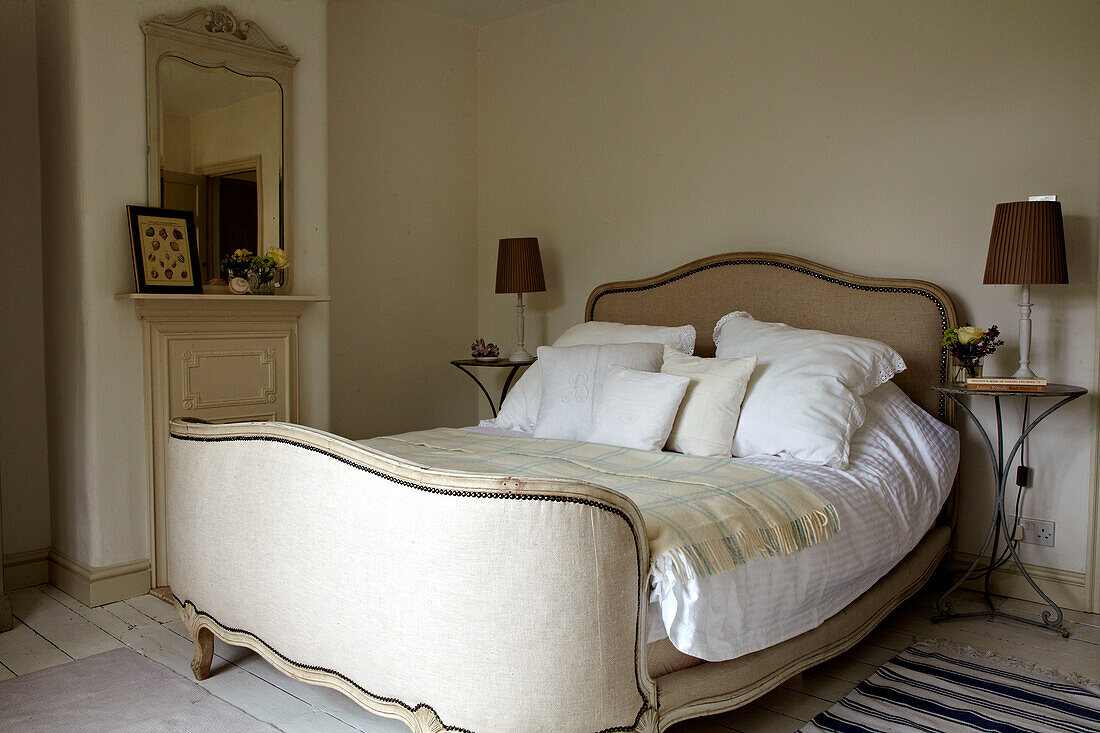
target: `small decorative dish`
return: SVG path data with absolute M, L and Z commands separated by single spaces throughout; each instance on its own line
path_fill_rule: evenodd
M 476 361 L 489 362 L 500 360 L 500 352 L 499 347 L 494 344 L 485 342 L 484 339 L 479 338 L 471 344 L 471 355 Z

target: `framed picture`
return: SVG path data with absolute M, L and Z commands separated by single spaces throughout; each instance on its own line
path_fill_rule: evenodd
M 139 293 L 202 293 L 202 288 L 194 217 L 192 212 L 139 206 L 127 206 L 127 212 L 137 288 Z

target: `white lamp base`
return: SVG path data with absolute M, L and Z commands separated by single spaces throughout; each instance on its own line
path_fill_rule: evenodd
M 1021 302 L 1019 306 L 1019 347 L 1020 355 L 1019 368 L 1011 377 L 1015 379 L 1037 379 L 1037 375 L 1030 369 L 1029 363 L 1031 340 L 1031 310 L 1030 287 L 1026 283 L 1021 289 Z
M 523 293 L 517 293 L 516 317 L 517 337 L 517 347 L 514 352 L 510 355 L 508 360 L 514 362 L 530 361 L 534 359 L 533 355 L 525 349 L 524 342 L 524 313 L 525 307 L 523 301 Z
M 1013 379 L 1036 379 L 1040 377 L 1026 367 L 1020 367 L 1012 376 Z

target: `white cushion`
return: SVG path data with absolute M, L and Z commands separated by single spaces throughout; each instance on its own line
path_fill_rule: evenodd
M 660 450 L 667 440 L 690 380 L 687 376 L 644 372 L 615 365 L 609 367 L 601 395 L 595 409 L 592 430 L 587 441 L 650 451 Z
M 554 342 L 553 346 L 572 346 L 586 344 L 654 343 L 668 345 L 687 354 L 693 353 L 696 337 L 695 327 L 688 325 L 671 327 L 624 324 L 609 322 L 590 321 L 570 327 Z M 537 420 L 541 390 L 540 383 L 540 365 L 536 363 L 527 369 L 512 387 L 494 419 L 481 422 L 485 425 L 531 432 Z
M 693 325 L 673 326 L 654 326 L 595 321 L 589 321 L 572 326 L 557 338 L 552 346 L 569 346 L 589 344 L 638 343 L 657 343 L 667 345 L 687 354 L 693 354 L 696 338 L 696 331 Z
M 756 356 L 728 359 L 689 356 L 666 345 L 661 373 L 688 377 L 690 381 L 667 442 L 666 449 L 690 455 L 727 457 L 731 455 L 734 435 L 749 380 L 757 363 Z
M 771 454 L 843 469 L 847 467 L 851 435 L 862 425 L 866 414 L 862 396 L 906 368 L 903 361 L 894 349 L 877 341 L 757 321 L 742 311 L 724 316 L 715 327 L 716 356 L 730 358 L 757 355 L 758 364 L 749 383 L 733 442 L 733 455 Z
M 628 343 L 624 344 L 570 346 L 566 347 L 539 347 L 537 351 L 541 370 L 540 406 L 533 433 L 538 437 L 583 441 L 587 440 L 591 432 L 596 405 L 599 401 L 609 368 L 616 365 L 647 372 L 658 372 L 663 361 L 663 345 L 652 343 Z

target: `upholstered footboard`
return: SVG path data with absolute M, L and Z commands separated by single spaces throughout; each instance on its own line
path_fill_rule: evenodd
M 168 575 L 172 593 L 196 644 L 195 674 L 201 678 L 210 672 L 212 636 L 253 649 L 290 676 L 343 691 L 373 713 L 402 719 L 415 731 L 656 731 L 656 688 L 646 673 L 643 619 L 648 555 L 641 516 L 632 502 L 617 492 L 564 480 L 530 480 L 436 472 L 399 462 L 327 433 L 282 423 L 202 425 L 173 421 L 168 457 L 167 518 Z

